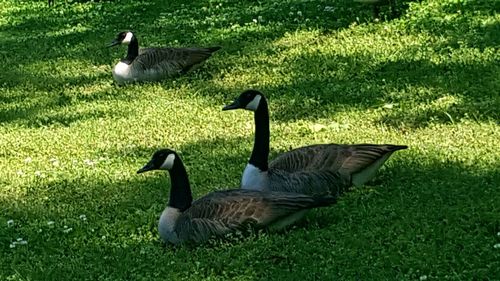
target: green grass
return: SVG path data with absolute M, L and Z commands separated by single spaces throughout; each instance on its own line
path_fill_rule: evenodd
M 0 280 L 500 280 L 500 209 L 499 91 L 500 87 L 500 1 L 434 0 L 400 3 L 401 17 L 373 23 L 370 8 L 347 0 L 332 1 L 320 0 L 250 1 L 204 0 L 188 5 L 179 0 L 117 1 L 57 1 L 50 9 L 45 1 L 0 0 L 0 186 Z M 135 174 L 157 148 L 169 147 L 179 151 L 187 167 L 195 198 L 213 190 L 237 186 L 253 142 L 253 118 L 249 112 L 221 112 L 222 106 L 247 88 L 259 88 L 267 94 L 270 103 L 273 156 L 292 147 L 316 143 L 389 143 L 409 145 L 410 149 L 394 154 L 371 185 L 348 192 L 336 206 L 310 212 L 305 221 L 283 233 L 258 235 L 229 242 L 216 242 L 202 247 L 174 249 L 160 244 L 156 227 L 157 220 L 166 203 L 169 182 L 165 173 Z M 113 84 L 110 69 L 125 53 L 125 48 L 105 49 L 117 32 L 128 29 L 136 31 L 142 46 L 224 46 L 201 69 L 186 76 L 164 82 L 120 87 Z M 28 244 L 10 247 L 20 237 Z M 389 15 L 388 7 L 382 7 L 382 16 Z

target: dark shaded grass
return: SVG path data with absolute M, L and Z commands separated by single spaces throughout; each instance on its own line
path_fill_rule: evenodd
M 498 252 L 490 246 L 498 240 L 496 234 L 500 229 L 497 184 L 500 180 L 499 170 L 478 170 L 455 162 L 445 163 L 428 155 L 404 162 L 399 158 L 393 159 L 379 176 L 384 183 L 370 188 L 359 188 L 343 197 L 335 207 L 312 211 L 304 222 L 286 232 L 221 243 L 214 242 L 212 246 L 179 249 L 165 248 L 157 241 L 156 220 L 165 203 L 169 186 L 166 174 L 139 176 L 125 180 L 107 179 L 101 176 L 92 179 L 78 178 L 59 180 L 52 182 L 34 182 L 25 187 L 26 195 L 14 205 L 10 202 L 2 202 L 2 216 L 17 218 L 15 227 L 3 232 L 1 245 L 8 245 L 12 237 L 23 237 L 29 241 L 29 246 L 16 252 L 4 251 L 3 273 L 14 270 L 26 278 L 36 279 L 40 276 L 47 280 L 63 273 L 68 280 L 123 280 L 141 275 L 147 279 L 167 277 L 176 279 L 189 276 L 227 278 L 247 276 L 253 279 L 278 278 L 315 280 L 334 276 L 344 279 L 371 279 L 375 278 L 412 279 L 426 274 L 453 280 L 458 276 L 483 279 L 498 275 Z M 184 158 L 195 157 L 200 163 L 195 167 L 188 165 L 191 174 L 203 175 L 210 172 L 197 167 L 216 166 L 218 162 L 233 163 L 236 156 L 224 154 L 208 156 L 205 151 Z M 210 190 L 203 177 L 191 177 L 196 197 Z M 53 235 L 63 230 L 64 224 L 75 229 L 69 234 Z M 82 221 L 77 217 L 82 213 L 87 215 L 87 221 Z M 423 175 L 432 180 L 414 182 Z M 53 227 L 45 225 L 48 220 L 56 221 Z M 102 263 L 95 263 L 95 257 L 100 257 Z M 135 163 L 139 157 L 132 157 Z M 158 263 L 166 265 L 157 268 Z
M 68 88 L 107 80 L 111 77 L 102 73 L 69 77 L 54 76 L 22 70 L 22 66 L 40 61 L 75 58 L 91 64 L 105 64 L 107 71 L 111 70 L 111 64 L 123 53 L 123 49 L 111 51 L 103 47 L 118 30 L 109 30 L 123 24 L 126 16 L 131 16 L 130 24 L 136 23 L 144 28 L 139 37 L 143 34 L 145 45 L 150 45 L 151 40 L 165 44 L 174 41 L 179 45 L 206 44 L 220 45 L 225 47 L 208 67 L 221 73 L 200 81 L 193 79 L 184 80 L 206 89 L 206 83 L 215 78 L 223 80 L 225 70 L 237 69 L 242 66 L 228 58 L 252 55 L 263 52 L 271 56 L 288 49 L 275 47 L 270 44 L 287 33 L 299 29 L 320 28 L 324 30 L 334 30 L 346 27 L 356 19 L 344 15 L 356 15 L 360 6 L 340 6 L 332 13 L 326 13 L 312 3 L 289 1 L 284 3 L 224 3 L 199 3 L 189 7 L 176 2 L 167 7 L 162 3 L 151 2 L 128 4 L 94 3 L 91 10 L 78 16 L 56 16 L 63 6 L 55 7 L 11 25 L 8 30 L 13 34 L 0 45 L 6 51 L 28 49 L 34 50 L 32 55 L 15 59 L 18 67 L 10 68 L 1 75 L 5 77 L 4 87 L 16 87 L 20 84 L 37 91 L 52 92 L 62 86 Z M 417 59 L 412 58 L 420 52 L 422 46 L 415 46 L 402 53 L 402 58 L 397 60 L 376 58 L 362 55 L 348 56 L 332 56 L 318 53 L 289 58 L 278 65 L 264 64 L 263 69 L 276 69 L 284 74 L 293 73 L 299 74 L 291 83 L 260 87 L 272 96 L 279 96 L 292 92 L 296 93 L 293 98 L 299 104 L 305 104 L 302 111 L 296 112 L 284 106 L 276 117 L 282 121 L 325 117 L 322 113 L 328 110 L 331 105 L 341 104 L 363 108 L 375 108 L 386 102 L 405 104 L 407 96 L 388 96 L 388 93 L 400 92 L 409 86 L 429 86 L 463 97 L 462 102 L 443 112 L 421 111 L 409 114 L 406 110 L 398 110 L 382 118 L 381 122 L 388 125 L 417 127 L 427 125 L 431 121 L 447 123 L 466 118 L 481 121 L 498 118 L 499 101 L 495 92 L 490 90 L 500 87 L 498 76 L 499 70 L 498 55 L 493 61 L 472 65 L 466 63 L 450 62 L 434 63 L 425 58 Z M 409 20 L 401 28 L 410 34 L 426 31 L 445 36 L 446 43 L 431 43 L 426 47 L 441 55 L 452 54 L 458 48 L 474 45 L 481 49 L 498 46 L 495 42 L 498 24 L 480 25 L 466 17 L 457 16 L 441 24 L 434 22 L 438 19 L 413 12 L 408 15 Z M 67 104 L 63 94 L 58 95 L 50 94 L 47 101 L 41 104 L 35 103 L 36 110 L 7 110 L 2 113 L 3 121 L 15 120 L 17 116 L 32 116 L 41 108 L 48 108 Z M 488 11 L 483 4 L 461 6 L 444 5 L 441 16 L 458 12 L 465 14 L 482 12 L 488 15 L 497 8 Z M 218 36 L 217 30 L 225 30 L 234 23 L 243 26 L 258 16 L 271 19 L 258 29 L 249 28 Z M 86 24 L 87 31 L 58 35 L 44 35 L 49 31 L 57 31 L 62 24 L 72 26 L 76 22 Z M 294 22 L 285 11 L 303 11 L 303 18 L 312 18 L 307 22 Z M 422 100 L 413 98 L 407 106 L 425 104 L 440 97 L 437 92 L 435 97 L 427 96 Z M 214 87 L 206 96 L 221 92 L 232 94 L 243 89 L 219 89 Z M 226 20 L 220 20 L 215 25 L 210 19 L 221 12 L 227 13 Z M 341 24 L 323 17 L 328 15 L 341 21 Z M 7 103 L 20 102 L 20 98 L 6 99 Z M 24 40 L 14 40 L 19 36 L 22 31 Z M 322 17 L 316 20 L 311 14 L 318 14 Z M 320 109 L 311 115 L 311 108 Z M 326 75 L 306 75 L 318 72 Z M 280 103 L 288 104 L 288 97 Z M 317 69 L 310 70 L 311 65 L 316 65 Z M 189 36 L 178 37 L 178 33 Z M 432 9 L 427 13 L 437 13 Z M 64 48 L 55 47 L 69 45 Z M 487 45 L 480 42 L 492 43 Z

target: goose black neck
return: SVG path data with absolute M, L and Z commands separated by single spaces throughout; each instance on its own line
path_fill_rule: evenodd
M 139 47 L 137 38 L 134 36 L 132 36 L 132 38 L 128 46 L 127 56 L 123 59 L 122 58 L 122 62 L 126 63 L 126 64 L 130 65 L 138 55 L 139 53 Z
M 170 196 L 168 206 L 173 207 L 178 209 L 182 212 L 189 208 L 192 202 L 192 195 L 189 182 L 188 176 L 185 168 L 182 162 L 179 157 L 175 158 L 173 167 L 169 171 L 170 176 L 171 180 L 171 185 Z
M 270 138 L 269 122 L 269 118 L 268 105 L 266 99 L 262 96 L 256 111 L 254 112 L 255 128 L 255 137 L 253 149 L 249 162 L 251 164 L 258 168 L 262 171 L 267 171 L 268 169 L 269 144 Z

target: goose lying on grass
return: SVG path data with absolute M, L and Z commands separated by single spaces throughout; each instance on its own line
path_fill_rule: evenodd
M 147 48 L 139 49 L 138 41 L 135 35 L 129 31 L 119 33 L 109 46 L 110 47 L 122 44 L 128 45 L 128 49 L 127 56 L 117 63 L 113 69 L 113 75 L 114 79 L 118 84 L 122 84 L 139 81 L 157 81 L 185 73 L 202 63 L 210 57 L 213 53 L 222 47 L 194 48 L 171 48 L 167 47 L 161 48 Z
M 243 173 L 241 184 L 242 189 L 292 192 L 310 195 L 321 196 L 325 194 L 338 195 L 352 185 L 359 186 L 364 184 L 373 178 L 376 172 L 395 151 L 408 148 L 403 145 L 389 145 L 361 144 L 351 145 L 329 144 L 321 144 L 302 147 L 283 153 L 268 164 L 270 131 L 269 126 L 269 115 L 267 101 L 261 92 L 254 90 L 246 90 L 230 104 L 225 106 L 222 110 L 246 109 L 254 112 L 255 126 L 255 139 L 253 149 L 248 163 Z
M 170 199 L 159 220 L 159 233 L 163 241 L 174 244 L 181 244 L 185 242 L 201 243 L 215 236 L 220 236 L 250 227 L 257 229 L 267 228 L 273 230 L 278 230 L 298 220 L 306 210 L 317 207 L 327 206 L 335 203 L 335 197 L 326 197 L 316 198 L 304 195 L 281 192 L 266 192 L 238 189 L 217 191 L 209 193 L 193 202 L 188 176 L 182 161 L 176 152 L 168 149 L 163 149 L 154 153 L 151 160 L 136 173 L 141 173 L 153 170 L 166 170 L 170 173 L 171 182 Z

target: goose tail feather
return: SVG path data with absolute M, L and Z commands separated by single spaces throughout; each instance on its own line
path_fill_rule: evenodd
M 221 49 L 223 47 L 219 46 L 215 46 L 211 47 L 207 47 L 206 49 L 211 53 L 215 52 Z

